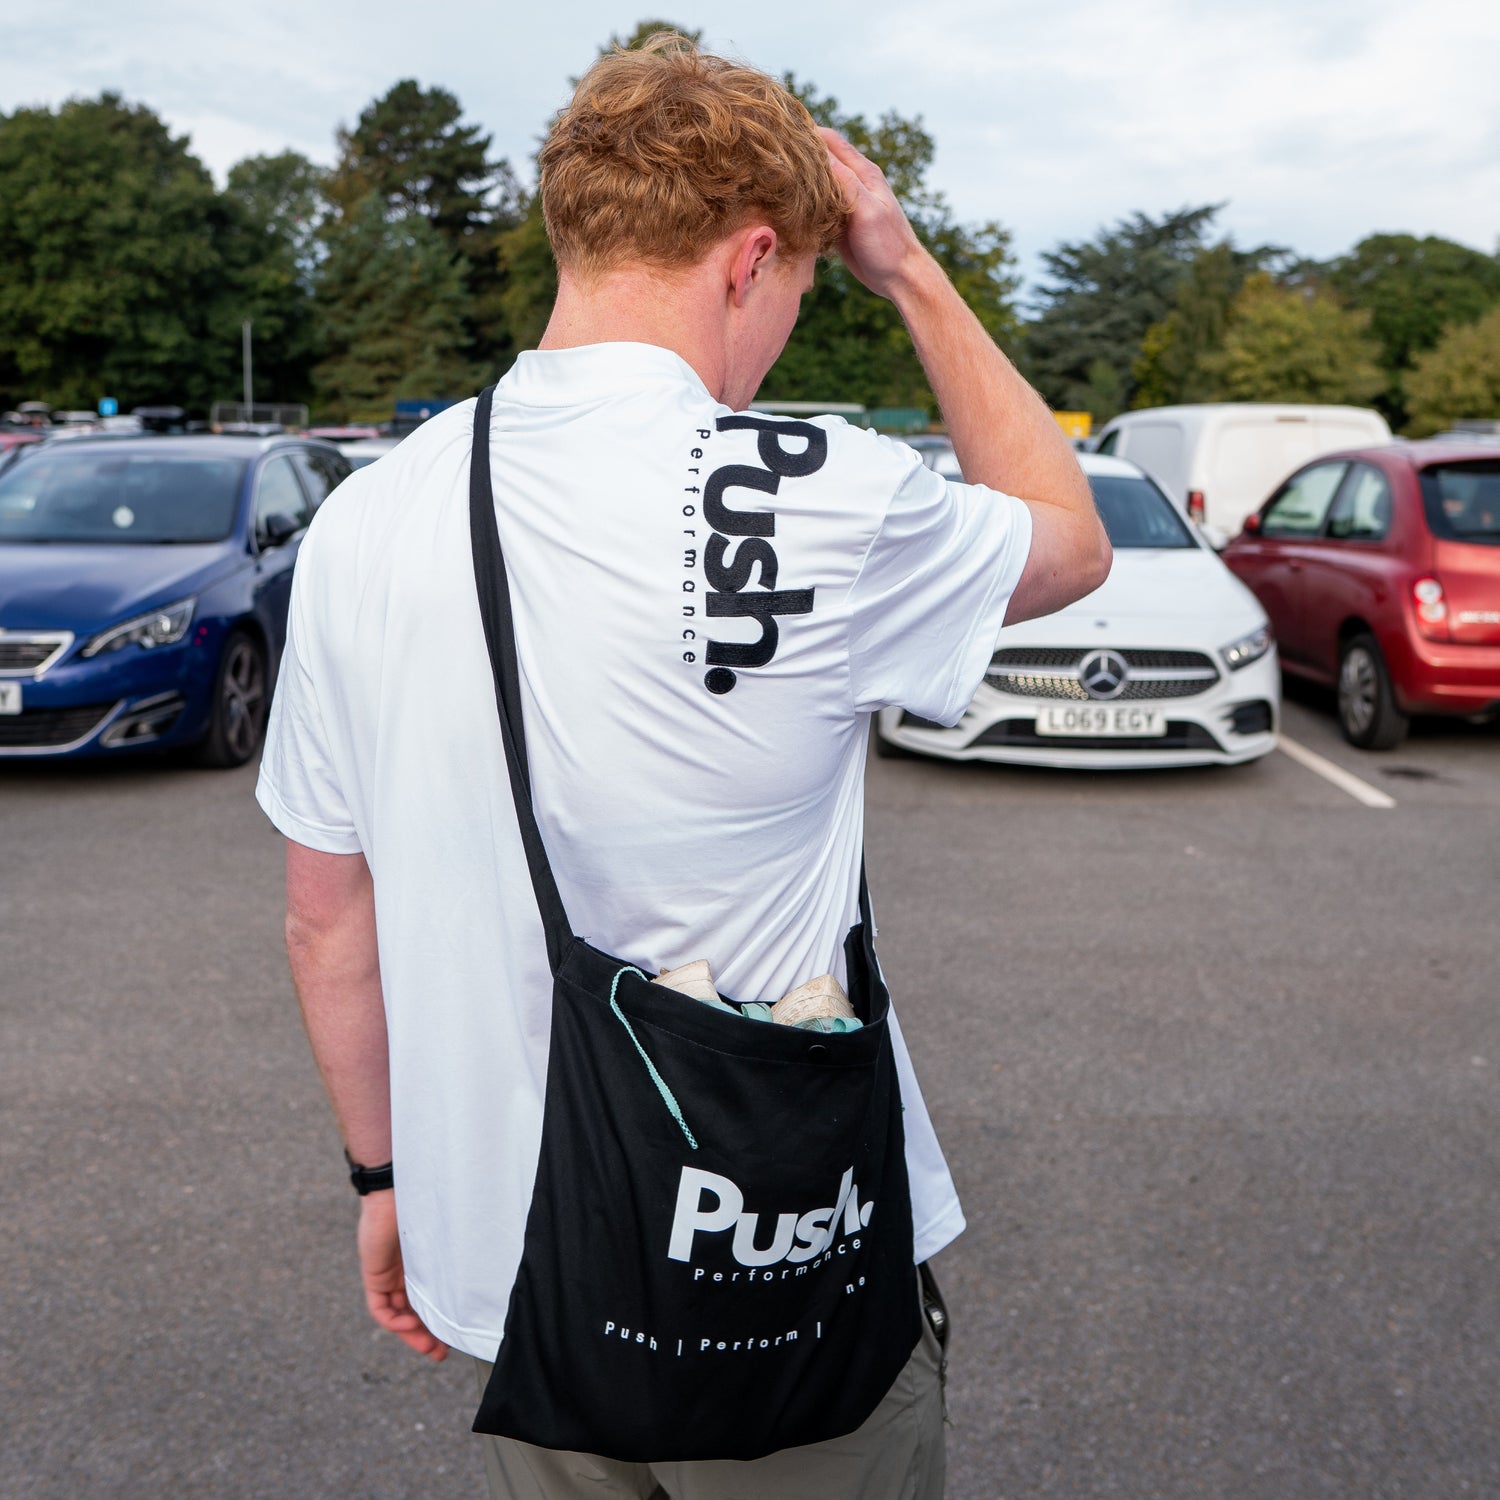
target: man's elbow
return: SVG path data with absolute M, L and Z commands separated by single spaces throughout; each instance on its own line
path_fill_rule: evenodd
M 1110 541 L 1090 499 L 1086 512 L 1058 513 L 1061 507 L 1046 507 L 1039 504 L 1032 506 L 1033 532 L 1028 562 L 1008 605 L 1005 624 L 1013 624 L 1062 610 L 1103 586 L 1110 572 L 1113 556 Z
M 1071 603 L 1084 597 L 1103 585 L 1109 575 L 1113 558 L 1113 549 L 1096 507 L 1087 478 L 1081 471 L 1071 476 L 1067 495 L 1058 497 L 1058 507 L 1065 510 L 1071 523 L 1066 548 L 1068 582 L 1072 591 Z
M 1087 596 L 1102 586 L 1108 577 L 1112 566 L 1113 550 L 1106 531 L 1095 515 L 1079 518 L 1065 552 L 1066 561 L 1059 571 L 1063 576 L 1058 580 L 1067 596 L 1053 607 L 1062 608 Z
M 1113 554 L 1112 544 L 1102 524 L 1096 522 L 1092 549 L 1083 570 L 1084 576 L 1078 597 L 1081 598 L 1101 587 L 1107 579 L 1112 568 Z

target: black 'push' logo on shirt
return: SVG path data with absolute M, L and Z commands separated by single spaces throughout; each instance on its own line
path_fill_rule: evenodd
M 731 464 L 716 468 L 703 485 L 703 517 L 714 531 L 705 548 L 706 616 L 713 618 L 754 618 L 761 626 L 760 639 L 747 643 L 708 641 L 706 659 L 710 668 L 703 679 L 710 693 L 727 694 L 738 683 L 735 669 L 763 667 L 773 659 L 779 643 L 777 616 L 807 614 L 813 610 L 814 589 L 777 590 L 778 557 L 769 539 L 775 535 L 776 517 L 772 511 L 736 510 L 725 502 L 726 491 L 736 487 L 776 495 L 782 479 L 806 477 L 821 468 L 827 457 L 826 432 L 813 424 L 736 415 L 717 419 L 716 429 L 758 431 L 758 454 L 765 467 Z M 782 436 L 807 441 L 803 451 L 790 453 L 780 445 Z M 759 565 L 759 587 L 747 589 L 755 565 Z M 731 538 L 744 538 L 730 557 Z

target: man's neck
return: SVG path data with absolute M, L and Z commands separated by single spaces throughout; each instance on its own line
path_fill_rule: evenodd
M 715 400 L 722 399 L 728 375 L 722 315 L 722 294 L 714 295 L 702 265 L 675 274 L 635 267 L 614 271 L 584 284 L 565 272 L 560 274 L 557 299 L 539 349 L 558 350 L 599 343 L 636 342 L 671 350 L 692 367 Z

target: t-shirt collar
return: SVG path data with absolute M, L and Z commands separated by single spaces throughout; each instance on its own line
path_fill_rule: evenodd
M 689 383 L 707 396 L 706 388 L 696 371 L 674 351 L 659 346 L 635 342 L 610 342 L 553 350 L 530 350 L 521 353 L 500 384 L 508 397 L 531 405 L 572 405 L 605 397 L 623 395 L 654 385 Z

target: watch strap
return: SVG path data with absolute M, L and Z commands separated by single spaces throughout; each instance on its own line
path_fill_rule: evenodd
M 389 1162 L 381 1166 L 369 1167 L 355 1162 L 346 1147 L 344 1154 L 349 1170 L 350 1181 L 358 1194 L 364 1196 L 377 1191 L 393 1189 L 393 1164 Z

